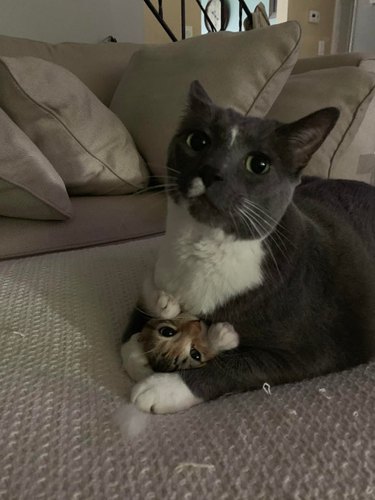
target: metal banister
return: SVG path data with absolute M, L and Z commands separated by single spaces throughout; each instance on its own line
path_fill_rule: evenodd
M 179 41 L 176 36 L 165 21 L 163 11 L 163 0 L 158 0 L 158 10 L 153 4 L 151 0 L 144 0 L 146 5 L 173 42 Z M 244 11 L 247 17 L 251 19 L 252 15 L 250 10 L 246 4 L 245 0 L 238 0 L 239 4 L 239 31 L 242 31 L 242 16 Z M 186 0 L 181 0 L 181 38 L 186 39 L 186 6 L 185 4 Z M 201 0 L 195 0 L 200 9 L 203 14 L 205 20 L 209 25 L 213 32 L 217 31 L 205 9 L 202 4 Z M 224 30 L 224 15 L 225 9 L 224 0 L 220 0 L 221 4 L 221 30 Z

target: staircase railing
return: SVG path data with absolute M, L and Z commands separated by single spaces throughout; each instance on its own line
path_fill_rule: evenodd
M 175 43 L 178 39 L 166 22 L 164 17 L 163 4 L 163 0 L 158 0 L 158 7 L 157 9 L 151 0 L 144 0 L 144 2 L 171 40 Z M 180 0 L 181 35 L 181 39 L 186 39 L 186 0 Z M 242 24 L 243 12 L 247 17 L 251 18 L 251 12 L 246 4 L 245 0 L 238 0 L 239 8 L 239 31 L 242 31 Z M 195 0 L 205 19 L 210 28 L 213 32 L 217 31 L 205 8 L 202 4 L 201 0 Z M 221 27 L 220 31 L 224 30 L 224 11 L 225 7 L 224 4 L 225 0 L 220 0 L 221 6 Z

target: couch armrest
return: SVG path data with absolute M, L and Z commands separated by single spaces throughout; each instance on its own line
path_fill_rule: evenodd
M 313 70 L 325 69 L 333 67 L 348 66 L 359 66 L 362 61 L 371 59 L 375 60 L 375 54 L 365 53 L 344 53 L 332 55 L 311 57 L 312 58 L 303 58 L 298 60 L 292 72 L 292 74 L 302 73 Z

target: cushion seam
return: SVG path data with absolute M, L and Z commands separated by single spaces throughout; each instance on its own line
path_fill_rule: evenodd
M 8 254 L 4 257 L 5 256 L 0 256 L 0 261 L 10 260 L 11 259 L 33 257 L 61 251 L 77 250 L 82 249 L 89 248 L 94 246 L 103 244 L 108 243 L 108 245 L 113 244 L 117 244 L 120 242 L 127 242 L 139 239 L 145 239 L 147 238 L 165 234 L 165 230 L 159 230 L 155 232 L 151 232 L 146 235 L 133 236 L 129 237 L 109 240 L 108 239 L 96 240 L 88 240 L 84 242 L 78 243 L 74 246 L 68 245 L 62 246 L 52 247 L 43 252 L 43 250 L 36 250 L 37 253 L 32 254 L 28 253 L 12 256 L 12 254 Z M 57 223 L 63 223 L 67 221 L 54 221 Z
M 17 87 L 26 97 L 28 99 L 38 107 L 51 116 L 60 124 L 70 137 L 74 139 L 78 144 L 86 153 L 97 161 L 103 166 L 109 170 L 114 176 L 122 182 L 135 189 L 139 189 L 139 186 L 134 185 L 128 181 L 124 180 L 117 174 L 113 171 L 111 167 L 98 158 L 86 148 L 78 138 L 76 138 L 66 125 L 65 125 L 55 113 L 47 107 L 39 103 L 26 92 L 20 85 L 8 67 L 1 58 L 0 60 L 1 64 L 5 67 Z M 111 110 L 108 108 L 109 112 Z M 81 82 L 84 86 L 83 82 Z
M 68 218 L 70 218 L 72 214 L 72 212 L 66 212 L 62 209 L 58 208 L 56 204 L 46 199 L 42 196 L 40 196 L 34 193 L 33 190 L 13 180 L 9 180 L 5 178 L 3 174 L 0 174 L 0 179 L 12 185 L 14 185 L 18 188 L 29 193 L 30 194 L 35 198 L 39 200 L 51 208 L 52 208 L 62 215 L 63 215 Z M 67 194 L 67 197 L 70 203 L 70 201 L 69 196 Z M 41 220 L 39 219 L 34 219 L 37 220 Z M 18 217 L 16 218 L 20 218 L 22 217 Z
M 374 84 L 369 91 L 356 107 L 351 120 L 346 128 L 344 133 L 341 136 L 341 138 L 331 156 L 330 161 L 327 178 L 330 178 L 332 172 L 333 162 L 341 146 L 344 141 L 347 134 L 354 122 L 361 106 L 371 94 L 375 89 L 375 84 Z
M 245 115 L 246 116 L 247 116 L 255 105 L 262 94 L 263 94 L 264 90 L 269 83 L 269 82 L 273 80 L 275 76 L 294 54 L 299 45 L 301 39 L 302 31 L 300 27 L 299 28 L 299 35 L 297 40 L 295 43 L 293 48 L 286 57 L 277 68 L 271 75 L 267 80 L 259 91 L 253 102 L 248 109 Z

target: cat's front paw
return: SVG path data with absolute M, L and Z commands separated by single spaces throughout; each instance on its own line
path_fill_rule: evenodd
M 126 342 L 121 346 L 121 355 L 124 368 L 133 381 L 138 382 L 153 374 L 154 373 L 149 363 L 144 351 L 143 346 L 139 341 L 139 333 L 136 333 Z
M 143 283 L 142 296 L 141 304 L 149 314 L 156 318 L 168 319 L 172 319 L 179 315 L 181 308 L 177 299 L 163 290 L 157 288 L 151 275 L 148 275 Z
M 211 325 L 208 331 L 208 338 L 212 348 L 213 348 L 219 352 L 236 348 L 239 344 L 239 338 L 238 334 L 230 323 L 223 322 Z
M 167 413 L 172 413 L 187 409 L 203 401 L 194 395 L 182 379 L 177 373 L 169 374 L 155 374 L 140 382 L 134 386 L 131 395 L 131 402 L 139 409 L 145 412 L 162 414 Z
M 172 319 L 179 315 L 181 311 L 180 305 L 176 299 L 172 296 L 163 291 L 158 291 L 158 297 L 156 305 L 156 316 L 165 319 Z

